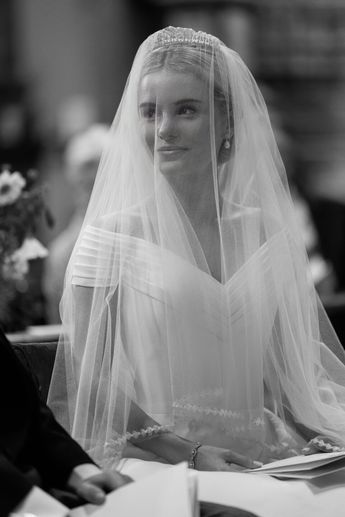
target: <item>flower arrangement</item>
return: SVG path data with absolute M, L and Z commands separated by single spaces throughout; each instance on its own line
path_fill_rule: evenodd
M 45 215 L 49 224 L 51 223 L 51 218 L 44 201 L 44 186 L 37 184 L 37 173 L 31 169 L 24 175 L 19 172 L 12 172 L 5 165 L 0 175 L 0 322 L 7 331 L 12 331 L 27 324 L 21 313 L 17 315 L 22 320 L 17 319 L 15 313 L 15 299 L 28 291 L 28 282 L 29 264 L 31 260 L 47 256 L 47 251 L 44 247 L 35 237 L 37 226 L 42 216 Z

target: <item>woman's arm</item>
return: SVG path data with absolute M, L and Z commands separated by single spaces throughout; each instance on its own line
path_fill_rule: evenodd
M 174 433 L 169 431 L 164 431 L 149 437 L 137 438 L 138 439 L 133 438 L 129 441 L 139 448 L 154 454 L 157 456 L 162 458 L 169 463 L 175 464 L 181 461 L 188 461 L 194 443 L 180 437 Z M 140 429 L 152 427 L 159 425 L 159 423 L 152 418 L 139 407 L 136 403 L 132 402 L 129 416 L 128 427 L 128 431 L 131 432 Z
M 230 450 L 201 444 L 195 452 L 196 443 L 181 437 L 171 431 L 164 431 L 164 432 L 145 438 L 131 439 L 130 442 L 137 447 L 152 454 L 168 463 L 175 464 L 185 460 L 189 462 L 194 458 L 194 465 L 197 470 L 231 471 L 238 470 L 238 466 L 249 468 L 254 468 L 260 466 L 261 462 L 256 462 L 245 456 Z M 143 411 L 139 406 L 132 402 L 128 426 L 129 431 L 146 427 L 151 427 L 159 424 Z

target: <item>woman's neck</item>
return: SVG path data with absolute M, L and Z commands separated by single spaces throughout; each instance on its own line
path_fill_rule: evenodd
M 200 173 L 194 174 L 189 174 L 184 176 L 181 181 L 181 176 L 168 180 L 191 223 L 196 231 L 201 227 L 205 225 L 210 225 L 216 223 L 217 219 L 217 210 L 212 173 Z
M 216 199 L 212 173 L 201 172 L 198 174 L 190 174 L 183 177 L 173 177 L 174 181 L 169 181 L 196 235 L 204 255 L 208 268 L 208 272 L 219 281 L 221 280 L 220 239 Z M 221 205 L 219 209 L 221 212 Z

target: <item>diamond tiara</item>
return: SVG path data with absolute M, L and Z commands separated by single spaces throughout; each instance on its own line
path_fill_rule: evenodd
M 188 28 L 174 27 L 170 26 L 159 31 L 152 35 L 154 37 L 155 45 L 153 45 L 157 48 L 161 46 L 176 45 L 188 45 L 201 47 L 205 46 L 208 47 L 212 47 L 219 43 L 219 39 L 215 37 L 202 31 L 196 31 L 192 29 Z

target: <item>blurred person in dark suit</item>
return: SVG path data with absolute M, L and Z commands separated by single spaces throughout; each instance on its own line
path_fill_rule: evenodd
M 47 406 L 40 399 L 33 379 L 16 355 L 2 330 L 0 328 L 0 387 L 1 409 L 0 444 L 0 516 L 7 516 L 12 510 L 20 515 L 24 512 L 36 512 L 40 506 L 60 508 L 54 497 L 59 497 L 65 505 L 74 505 L 88 502 L 99 504 L 104 502 L 106 493 L 128 482 L 128 478 L 115 472 L 102 471 L 56 421 Z M 53 498 L 47 492 L 52 493 Z
M 280 102 L 275 91 L 266 85 L 261 85 L 261 87 L 268 109 L 274 135 L 285 166 L 291 195 L 295 210 L 295 216 L 299 225 L 308 255 L 309 261 L 310 275 L 319 294 L 329 294 L 333 292 L 336 286 L 336 279 L 332 262 L 324 252 L 320 237 L 319 226 L 316 221 L 312 205 L 305 191 L 306 189 L 303 185 L 303 178 L 298 177 L 296 162 L 296 155 L 293 140 L 285 126 L 284 116 L 280 106 Z
M 31 168 L 36 168 L 42 152 L 42 142 L 37 127 L 36 114 L 29 95 L 23 84 L 3 84 L 0 88 L 0 165 L 9 164 L 13 170 L 25 171 Z
M 329 317 L 343 346 L 345 345 L 345 230 L 345 175 L 343 167 L 341 165 L 332 169 L 316 171 L 309 177 L 310 195 L 310 203 L 311 209 L 320 238 L 320 247 L 324 255 L 332 265 L 335 277 L 335 288 L 333 293 L 321 293 L 322 300 Z
M 344 230 L 345 226 L 345 172 L 344 167 L 341 162 L 330 167 L 326 170 L 320 166 L 320 170 L 313 171 L 307 178 L 310 195 L 310 201 L 312 213 L 320 236 L 320 245 L 324 254 L 333 265 L 337 279 L 336 290 L 340 292 L 345 290 L 345 234 Z
M 345 342 L 345 231 L 345 177 L 343 168 L 312 170 L 308 172 L 297 170 L 295 153 L 293 141 L 285 127 L 274 91 L 264 86 L 263 90 L 268 106 L 272 125 L 279 149 L 282 155 L 288 177 L 290 190 L 295 209 L 295 213 L 302 235 L 309 259 L 310 274 L 330 320 L 343 347 Z

